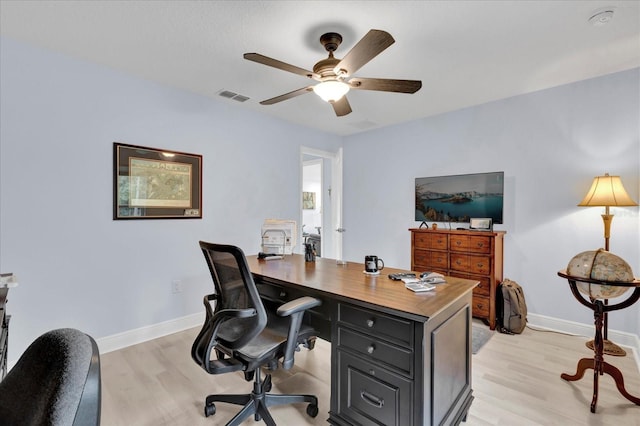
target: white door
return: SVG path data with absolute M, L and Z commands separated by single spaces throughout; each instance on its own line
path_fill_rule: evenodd
M 300 221 L 303 236 L 302 242 L 304 242 L 305 234 L 320 234 L 320 257 L 342 260 L 342 148 L 334 153 L 301 146 L 300 161 L 300 174 L 301 178 L 300 187 L 300 204 L 301 208 Z M 310 209 L 312 196 L 304 192 L 315 192 L 316 210 Z

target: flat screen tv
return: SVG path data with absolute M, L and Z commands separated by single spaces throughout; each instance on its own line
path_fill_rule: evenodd
M 491 218 L 494 224 L 503 224 L 504 172 L 470 174 L 415 178 L 415 220 L 423 222 L 453 222 L 460 223 L 469 222 L 471 218 Z

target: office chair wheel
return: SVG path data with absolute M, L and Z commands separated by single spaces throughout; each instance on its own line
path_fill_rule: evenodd
M 309 416 L 313 418 L 314 418 L 318 415 L 319 411 L 318 405 L 314 404 L 309 404 L 307 407 L 306 411 Z
M 308 350 L 313 350 L 315 346 L 316 341 L 316 337 L 310 337 L 307 342 Z
M 215 414 L 216 412 L 216 408 L 214 403 L 209 404 L 211 405 L 205 405 L 204 409 L 204 413 L 205 417 L 208 417 Z

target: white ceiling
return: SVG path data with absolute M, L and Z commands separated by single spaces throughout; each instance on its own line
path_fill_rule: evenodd
M 251 109 L 302 125 L 341 135 L 346 135 L 449 111 L 640 66 L 640 1 L 543 0 L 537 1 L 115 1 L 24 1 L 0 0 L 0 30 L 3 35 L 111 67 L 140 77 L 214 98 L 232 107 Z M 341 33 L 344 41 L 335 54 L 340 59 L 370 29 L 381 29 L 391 33 L 397 42 L 355 73 L 359 77 L 409 79 L 422 80 L 423 88 L 414 95 L 353 90 L 347 95 L 354 111 L 345 117 L 336 117 L 331 107 L 311 93 L 269 106 L 259 105 L 261 101 L 314 83 L 301 76 L 244 60 L 243 53 L 256 52 L 308 70 L 327 55 L 318 39 L 322 33 L 333 31 Z M 602 9 L 614 9 L 614 17 L 606 26 L 593 26 L 587 19 Z M 251 98 L 243 103 L 219 97 L 221 90 L 229 90 Z

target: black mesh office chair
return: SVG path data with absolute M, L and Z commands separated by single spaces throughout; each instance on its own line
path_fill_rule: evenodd
M 220 374 L 242 370 L 247 381 L 254 380 L 253 393 L 241 395 L 216 394 L 207 396 L 204 411 L 205 416 L 214 415 L 216 410 L 214 402 L 225 402 L 244 406 L 238 414 L 228 422 L 227 426 L 238 425 L 252 414 L 257 422 L 262 419 L 268 425 L 276 425 L 268 410 L 269 406 L 307 402 L 307 414 L 314 418 L 318 413 L 318 403 L 315 395 L 290 395 L 268 394 L 271 388 L 271 375 L 267 374 L 263 381 L 260 368 L 276 369 L 280 359 L 284 369 L 292 368 L 294 361 L 294 353 L 301 344 L 311 348 L 316 334 L 311 327 L 301 324 L 305 310 L 320 305 L 320 301 L 310 297 L 303 297 L 281 305 L 275 313 L 265 308 L 262 302 L 242 250 L 234 246 L 199 242 L 211 273 L 215 286 L 215 293 L 204 297 L 206 316 L 205 323 L 193 344 L 191 354 L 194 361 L 210 374 Z
M 0 383 L 0 424 L 4 426 L 39 426 L 43 425 L 58 426 L 100 426 L 101 390 L 100 357 L 95 340 L 90 336 L 76 329 L 67 328 L 49 331 L 36 339 L 26 350 L 6 376 Z

